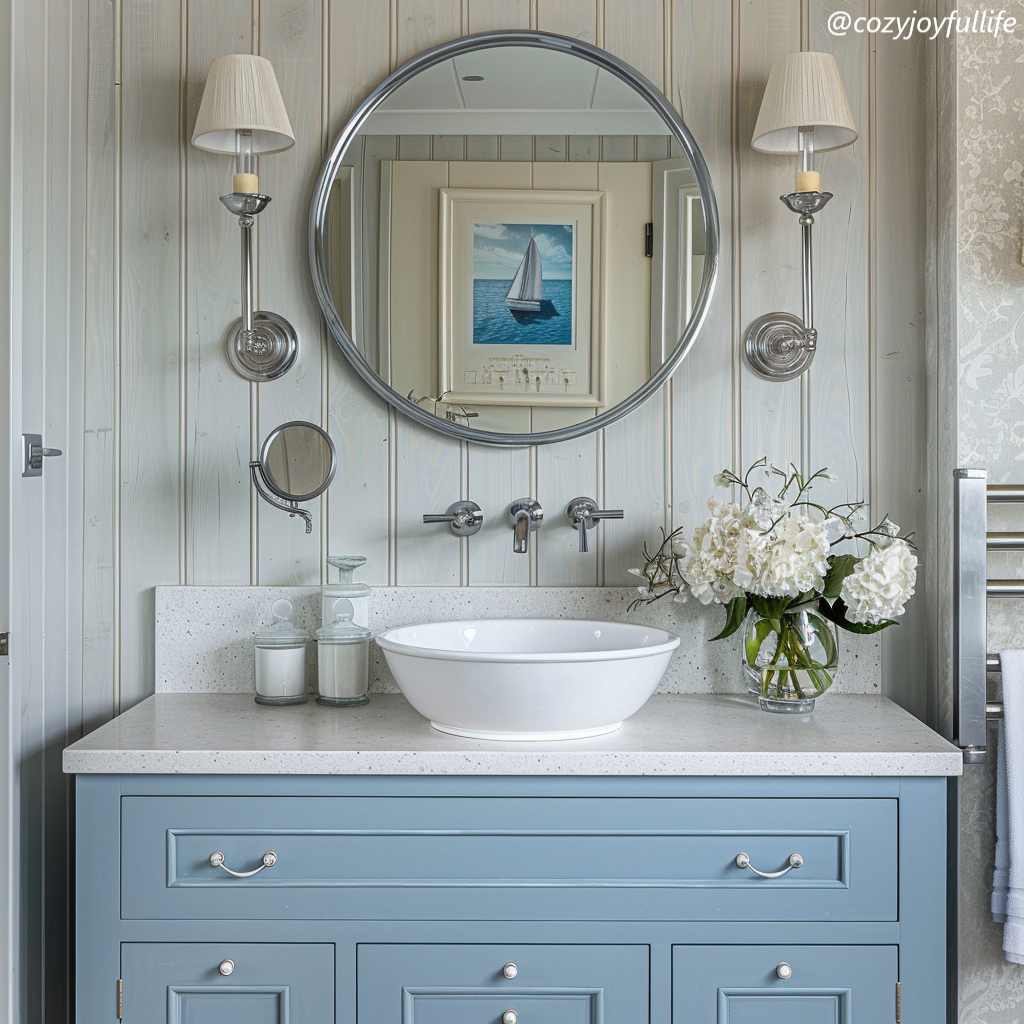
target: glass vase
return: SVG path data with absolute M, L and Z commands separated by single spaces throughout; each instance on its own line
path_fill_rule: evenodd
M 813 710 L 816 697 L 826 692 L 833 682 L 838 662 L 837 628 L 812 609 L 782 613 L 776 618 L 763 617 L 752 611 L 748 616 L 744 629 L 743 666 L 749 693 L 756 695 L 762 710 L 780 713 L 806 713 Z

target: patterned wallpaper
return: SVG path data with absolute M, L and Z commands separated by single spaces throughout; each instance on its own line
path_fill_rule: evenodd
M 1014 37 L 964 33 L 957 40 L 958 259 L 958 466 L 986 466 L 993 481 L 1024 482 L 1024 268 L 1021 264 L 1024 213 L 1024 1 L 1009 0 L 1005 10 L 1019 21 Z M 1024 966 L 1011 965 L 1003 959 L 1001 927 L 993 924 L 989 914 L 994 836 L 994 770 L 968 767 L 961 790 L 960 952 L 961 1024 L 1022 1024 L 1024 1020 Z M 991 602 L 989 620 L 989 650 L 1024 646 L 1024 615 L 1018 602 Z M 1024 565 L 1018 554 L 992 557 L 989 571 L 994 575 L 1024 578 Z M 1024 509 L 1010 507 L 992 510 L 992 528 L 1024 529 Z

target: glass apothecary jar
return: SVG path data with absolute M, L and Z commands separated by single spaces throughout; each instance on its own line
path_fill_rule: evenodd
M 257 703 L 267 705 L 289 705 L 306 703 L 308 699 L 306 680 L 306 657 L 310 634 L 291 620 L 293 609 L 291 602 L 283 599 L 275 602 L 272 607 L 274 623 L 256 632 L 254 636 L 255 652 L 255 699 Z
M 315 631 L 318 655 L 318 704 L 329 706 L 356 706 L 368 703 L 368 660 L 371 631 L 354 623 L 352 602 L 344 598 L 335 599 L 332 609 L 334 621 Z
M 339 580 L 322 588 L 322 608 L 321 625 L 330 626 L 335 621 L 334 604 L 339 599 L 345 599 L 351 603 L 353 611 L 352 620 L 355 625 L 367 628 L 369 623 L 369 602 L 372 588 L 364 583 L 353 581 L 353 573 L 366 563 L 366 557 L 359 555 L 338 555 L 327 557 L 328 565 L 338 570 L 340 574 Z

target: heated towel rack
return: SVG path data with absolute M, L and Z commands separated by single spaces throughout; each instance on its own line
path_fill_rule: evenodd
M 987 652 L 987 599 L 1024 599 L 1024 579 L 989 579 L 987 575 L 987 551 L 1024 551 L 1024 532 L 988 532 L 987 527 L 987 506 L 992 503 L 1011 502 L 1024 503 L 1024 485 L 988 484 L 986 470 L 958 469 L 954 473 L 954 691 L 957 695 L 954 705 L 954 731 L 958 745 L 963 748 L 965 763 L 984 763 L 987 758 L 987 720 L 1002 716 L 1002 702 L 987 700 L 986 673 L 999 671 L 999 657 Z

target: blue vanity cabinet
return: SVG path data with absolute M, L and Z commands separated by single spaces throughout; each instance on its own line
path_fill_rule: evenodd
M 676 946 L 673 950 L 673 1024 L 870 1024 L 897 1020 L 898 947 L 890 946 L 775 945 L 736 945 L 725 950 L 716 946 Z
M 121 981 L 125 1024 L 491 1024 L 507 1019 L 531 1024 L 896 1024 L 897 982 L 902 988 L 902 1024 L 939 1024 L 945 1017 L 947 779 L 936 778 L 118 775 L 83 774 L 76 779 L 76 1024 L 117 1024 L 115 996 Z M 773 974 L 784 961 L 793 969 L 789 979 Z M 218 968 L 228 958 L 235 966 L 226 976 Z
M 119 1009 L 123 1020 L 151 1024 L 330 1024 L 335 1020 L 334 947 L 327 944 L 258 944 L 238 942 L 213 943 L 124 943 L 121 947 L 122 1000 Z

